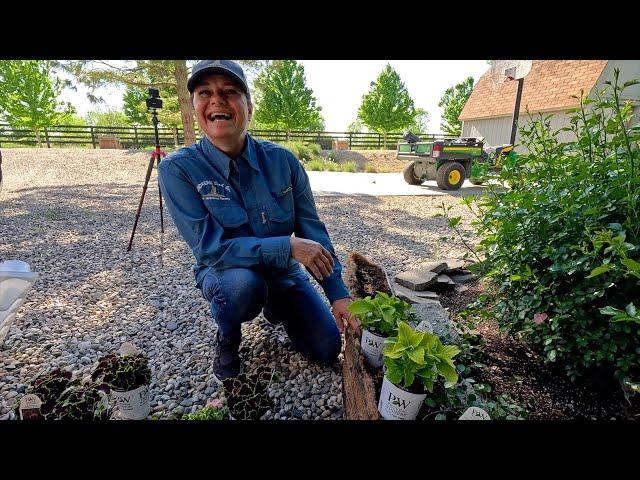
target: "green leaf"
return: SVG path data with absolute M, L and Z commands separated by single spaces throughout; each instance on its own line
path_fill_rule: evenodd
M 595 268 L 591 271 L 591 273 L 585 278 L 592 278 L 607 272 L 612 268 L 611 264 L 604 264 L 600 266 Z
M 461 217 L 451 217 L 453 218 L 449 218 L 448 221 L 449 227 L 454 228 L 460 223 L 461 219 Z
M 360 299 L 351 303 L 348 308 L 349 312 L 357 316 L 362 316 L 374 310 L 376 308 L 372 305 L 370 300 Z
M 423 347 L 417 347 L 417 348 L 407 351 L 409 358 L 416 363 L 420 365 L 424 365 L 425 363 L 424 357 L 425 353 L 425 351 Z
M 632 271 L 635 272 L 640 272 L 640 263 L 635 261 L 635 260 L 628 258 L 621 260 L 622 265 L 623 264 Z

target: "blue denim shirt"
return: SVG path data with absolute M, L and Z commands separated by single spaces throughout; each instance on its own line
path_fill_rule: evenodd
M 240 157 L 236 160 L 239 173 L 239 182 L 230 181 L 230 157 L 214 146 L 206 136 L 197 143 L 174 152 L 163 159 L 159 166 L 159 184 L 169 212 L 179 232 L 191 249 L 197 262 L 194 268 L 197 286 L 211 268 L 217 269 L 263 267 L 285 270 L 297 262 L 291 257 L 290 238 L 293 232 L 298 237 L 317 241 L 332 254 L 335 263 L 332 274 L 320 282 L 330 302 L 350 295 L 341 277 L 342 267 L 336 256 L 325 226 L 319 218 L 306 172 L 296 157 L 289 150 L 270 142 L 256 140 L 247 134 L 246 146 Z

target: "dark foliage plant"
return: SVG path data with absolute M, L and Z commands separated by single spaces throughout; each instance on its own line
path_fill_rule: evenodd
M 143 385 L 148 385 L 151 380 L 151 371 L 149 367 L 147 357 L 141 354 L 122 356 L 123 355 L 110 354 L 101 358 L 91 375 L 92 380 L 106 385 L 109 389 L 113 389 L 117 391 L 128 391 L 133 390 Z
M 478 215 L 475 224 L 482 239 L 477 250 L 484 258 L 484 270 L 499 288 L 495 312 L 501 327 L 531 342 L 543 355 L 546 361 L 561 364 L 571 380 L 580 377 L 617 379 L 624 385 L 635 384 L 640 376 L 640 319 L 639 310 L 640 274 L 640 126 L 632 124 L 633 105 L 623 100 L 626 89 L 640 82 L 633 80 L 620 85 L 617 69 L 613 80 L 605 82 L 605 88 L 589 97 L 576 97 L 580 103 L 571 113 L 570 126 L 552 132 L 550 116 L 531 116 L 527 126 L 521 129 L 521 138 L 529 153 L 507 158 L 501 171 L 493 174 L 487 195 L 475 203 L 464 201 Z M 559 132 L 572 132 L 572 140 L 560 141 Z

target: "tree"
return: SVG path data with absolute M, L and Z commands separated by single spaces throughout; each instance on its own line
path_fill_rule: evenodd
M 460 114 L 473 90 L 474 78 L 470 76 L 466 80 L 447 89 L 439 102 L 438 106 L 443 107 L 444 111 L 442 117 L 444 121 L 441 124 L 441 128 L 448 134 L 457 136 L 461 135 L 461 121 L 459 121 Z
M 386 147 L 387 133 L 401 130 L 409 126 L 413 122 L 415 115 L 414 103 L 400 77 L 388 63 L 375 82 L 372 82 L 370 91 L 364 95 L 359 109 L 358 116 L 363 122 L 373 130 L 384 135 L 385 149 Z
M 312 130 L 324 128 L 324 120 L 321 115 L 321 107 L 316 106 L 316 100 L 311 89 L 307 88 L 303 65 L 294 60 L 286 60 L 282 61 L 275 61 L 268 65 L 258 77 L 255 83 L 255 94 L 256 102 L 254 114 L 256 124 L 273 128 L 280 128 L 289 132 L 293 130 Z
M 158 88 L 163 99 L 163 109 L 158 112 L 159 122 L 166 125 L 176 126 L 182 124 L 186 146 L 195 142 L 195 120 L 193 108 L 190 96 L 186 87 L 188 76 L 187 60 L 150 60 L 128 61 L 119 66 L 105 61 L 81 60 L 79 61 L 59 61 L 55 63 L 57 67 L 73 75 L 77 81 L 90 88 L 89 99 L 93 102 L 101 102 L 100 98 L 95 96 L 94 92 L 99 87 L 111 84 L 116 84 L 136 87 L 142 91 L 145 99 L 149 87 Z M 257 60 L 240 60 L 249 75 L 263 66 L 264 62 Z M 145 112 L 146 107 L 139 107 Z
M 415 108 L 415 116 L 413 121 L 409 128 L 411 132 L 416 134 L 423 133 L 428 133 L 428 120 L 429 116 L 427 111 L 421 108 Z
M 353 122 L 348 125 L 347 130 L 348 132 L 357 133 L 367 133 L 368 129 L 364 124 L 360 118 L 356 118 Z
M 145 102 L 149 94 L 144 91 L 145 90 L 135 86 L 130 85 L 126 87 L 126 91 L 123 97 L 123 111 L 129 120 L 134 125 L 146 125 L 150 124 L 150 121 Z
M 75 113 L 73 106 L 67 102 L 57 101 L 65 82 L 57 77 L 53 81 L 49 76 L 50 62 L 38 60 L 23 61 L 19 60 L 2 60 L 0 64 L 0 116 L 13 127 L 26 128 L 34 131 L 38 145 L 42 147 L 41 133 L 44 128 L 61 123 L 62 118 Z
M 130 120 L 123 112 L 115 110 L 109 110 L 105 112 L 99 112 L 93 111 L 87 113 L 86 118 L 88 123 L 93 126 L 102 126 L 127 127 L 131 125 Z

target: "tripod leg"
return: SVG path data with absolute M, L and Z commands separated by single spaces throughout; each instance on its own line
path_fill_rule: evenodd
M 149 163 L 148 167 L 141 197 L 139 203 L 134 224 L 130 239 L 127 250 L 130 252 L 135 232 L 138 222 L 144 198 L 153 167 L 154 161 L 154 157 L 152 156 Z
M 160 211 L 161 229 L 161 233 L 164 233 L 163 211 L 162 195 L 160 185 L 158 182 L 159 202 Z M 159 168 L 160 159 L 160 155 L 158 155 L 157 160 L 157 168 Z

